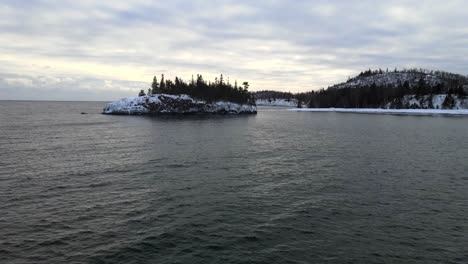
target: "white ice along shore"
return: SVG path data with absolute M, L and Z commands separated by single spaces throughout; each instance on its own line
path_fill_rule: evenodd
M 379 109 L 381 108 L 300 108 L 286 109 L 290 111 L 305 112 L 329 112 L 352 113 L 381 114 L 413 115 L 468 115 L 468 99 L 464 97 L 454 96 L 453 95 L 449 97 L 447 94 L 440 94 L 436 95 L 427 95 L 423 96 L 409 95 L 405 95 L 401 100 L 401 105 L 406 109 L 396 109 L 392 108 L 393 102 L 387 104 L 385 108 Z M 448 98 L 452 100 L 445 100 Z
M 382 109 L 360 108 L 295 108 L 291 109 L 288 109 L 288 111 L 304 112 L 327 112 L 350 113 L 378 114 L 385 114 L 408 115 L 458 115 L 456 116 L 463 115 L 468 115 L 468 109 L 455 110 L 447 109 L 442 110 L 440 109 Z
M 257 109 L 255 105 L 245 104 L 240 104 L 229 102 L 220 101 L 209 103 L 205 101 L 194 99 L 187 95 L 152 94 L 144 96 L 136 97 L 126 98 L 107 104 L 103 110 L 103 114 L 126 115 L 140 115 L 163 114 L 194 114 L 198 113 L 225 114 L 253 114 L 257 113 Z

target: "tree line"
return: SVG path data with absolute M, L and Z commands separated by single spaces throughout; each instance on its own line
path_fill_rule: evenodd
M 351 82 L 360 79 L 364 79 L 371 76 L 389 73 L 408 73 L 417 74 L 417 81 L 401 81 L 396 84 L 378 85 L 374 82 L 368 84 L 355 87 L 347 87 L 341 88 L 337 85 L 324 89 L 302 93 L 293 94 L 295 99 L 311 108 L 328 108 L 332 107 L 341 108 L 378 108 L 387 106 L 399 109 L 413 107 L 404 102 L 403 98 L 408 95 L 416 96 L 416 98 L 423 98 L 423 96 L 430 98 L 434 95 L 439 94 L 446 94 L 448 95 L 443 103 L 443 107 L 449 108 L 453 107 L 455 101 L 455 97 L 462 98 L 467 96 L 468 76 L 441 71 L 434 71 L 414 68 L 401 70 L 395 69 L 392 71 L 379 69 L 363 71 L 355 77 L 349 78 L 347 82 Z M 442 82 L 436 83 L 427 83 L 425 77 L 428 75 L 438 76 Z M 427 101 L 432 102 L 432 100 Z
M 282 92 L 270 90 L 260 90 L 262 91 L 257 91 L 253 92 L 253 95 L 255 99 L 269 100 L 272 99 L 286 99 L 287 101 L 291 100 L 295 98 L 295 96 L 293 93 L 289 92 Z
M 190 82 L 186 82 L 181 78 L 176 76 L 174 81 L 165 78 L 163 73 L 159 81 L 155 75 L 151 85 L 146 94 L 144 90 L 140 91 L 139 96 L 158 94 L 170 94 L 175 95 L 186 94 L 194 98 L 207 101 L 207 102 L 222 101 L 227 101 L 242 104 L 254 104 L 255 102 L 252 93 L 248 92 L 249 83 L 245 81 L 239 86 L 236 79 L 233 86 L 228 79 L 226 82 L 222 73 L 219 78 L 217 76 L 213 82 L 204 80 L 203 76 L 198 73 L 195 79 L 192 74 L 192 79 Z
M 308 106 L 312 108 L 327 108 L 331 107 L 342 108 L 379 108 L 385 106 L 390 103 L 392 108 L 410 108 L 406 105 L 403 105 L 402 100 L 405 95 L 415 95 L 416 97 L 427 96 L 432 96 L 438 94 L 448 94 L 448 100 L 454 96 L 463 97 L 468 95 L 461 85 L 457 86 L 452 86 L 442 83 L 432 86 L 426 85 L 422 77 L 416 86 L 410 86 L 408 81 L 396 86 L 387 85 L 379 86 L 374 83 L 372 85 L 349 88 L 332 88 L 309 92 L 300 95 L 308 101 Z
M 432 75 L 446 80 L 450 80 L 462 83 L 468 83 L 468 76 L 466 76 L 459 74 L 452 73 L 444 71 L 423 69 L 424 68 L 410 68 L 398 69 L 396 68 L 392 71 L 387 68 L 385 71 L 380 68 L 373 70 L 369 69 L 365 71 L 361 71 L 356 77 L 350 78 L 349 77 L 348 82 L 364 77 L 368 77 L 386 73 L 408 73 L 424 75 Z

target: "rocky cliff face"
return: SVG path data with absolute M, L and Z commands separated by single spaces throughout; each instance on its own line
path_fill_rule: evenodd
M 140 115 L 163 114 L 257 114 L 257 109 L 255 105 L 241 104 L 220 101 L 211 103 L 199 100 L 195 100 L 187 95 L 154 94 L 150 95 L 130 98 L 125 98 L 108 104 L 104 107 L 103 112 L 104 114 L 125 115 Z

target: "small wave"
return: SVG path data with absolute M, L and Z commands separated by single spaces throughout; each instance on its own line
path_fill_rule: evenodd
M 209 245 L 205 246 L 206 249 L 216 251 L 220 251 L 225 249 L 225 247 L 219 245 L 211 244 L 213 245 Z
M 259 240 L 260 239 L 256 236 L 245 236 L 244 235 L 243 240 L 250 242 L 255 242 Z
M 56 185 L 58 186 L 53 186 L 46 189 L 46 191 L 51 191 L 62 190 L 67 189 L 73 187 L 70 185 Z
M 41 246 L 67 246 L 68 244 L 67 242 L 62 240 L 63 239 L 55 239 L 51 240 L 47 240 L 42 242 L 37 245 Z
M 94 188 L 108 186 L 112 184 L 112 182 L 108 181 L 106 182 L 93 183 L 87 186 L 90 186 L 88 187 Z

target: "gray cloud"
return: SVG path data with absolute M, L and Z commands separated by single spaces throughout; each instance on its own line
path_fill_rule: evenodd
M 78 77 L 64 76 L 60 77 L 44 76 L 33 76 L 10 74 L 0 74 L 0 98 L 4 100 L 15 100 L 19 99 L 24 100 L 81 100 L 87 101 L 116 100 L 120 98 L 131 96 L 135 96 L 135 92 L 142 87 L 148 87 L 149 83 L 127 81 L 115 80 L 107 80 L 90 77 Z
M 133 95 L 141 88 L 146 88 L 152 75 L 164 73 L 170 77 L 177 74 L 188 80 L 192 74 L 203 73 L 207 79 L 223 73 L 233 79 L 248 80 L 254 90 L 267 89 L 302 91 L 324 87 L 344 80 L 366 68 L 420 67 L 446 70 L 466 74 L 468 54 L 468 31 L 466 27 L 468 11 L 464 9 L 464 1 L 458 0 L 443 3 L 434 0 L 424 1 L 327 1 L 323 0 L 271 1 L 226 0 L 214 1 L 151 1 L 147 0 L 127 1 L 61 1 L 43 0 L 39 1 L 7 0 L 0 4 L 0 99 L 45 99 L 108 100 Z

